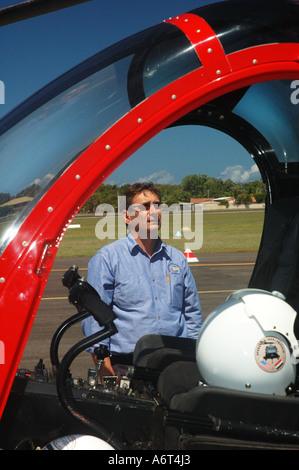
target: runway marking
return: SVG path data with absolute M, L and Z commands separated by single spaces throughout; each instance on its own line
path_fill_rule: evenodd
M 51 272 L 65 272 L 68 270 L 66 269 L 52 269 Z M 87 267 L 85 268 L 79 268 L 80 271 L 89 269 Z
M 198 291 L 197 290 L 198 294 L 206 294 L 223 293 L 227 293 L 235 291 L 232 289 L 228 290 L 222 290 L 204 291 Z M 68 300 L 68 297 L 44 297 L 40 300 Z
M 204 267 L 223 266 L 246 266 L 255 265 L 255 263 L 253 262 L 244 262 L 240 263 L 189 263 L 189 266 L 192 267 Z M 67 270 L 65 269 L 52 269 L 51 273 L 52 272 L 64 272 Z M 79 268 L 80 271 L 85 271 L 89 268 Z
M 235 291 L 231 289 L 229 290 L 224 290 L 208 291 L 197 291 L 199 295 L 200 294 L 205 294 L 220 293 L 228 293 L 233 292 Z
M 195 266 L 207 267 L 216 266 L 242 266 L 255 265 L 255 263 L 251 262 L 245 263 L 245 262 L 243 263 L 220 263 L 202 264 L 190 264 L 190 267 Z
M 69 298 L 67 297 L 42 297 L 41 300 L 66 300 Z

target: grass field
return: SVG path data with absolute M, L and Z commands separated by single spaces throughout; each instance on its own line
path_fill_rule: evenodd
M 264 217 L 264 211 L 256 212 L 250 211 L 246 212 L 237 211 L 231 212 L 203 213 L 203 243 L 201 248 L 197 252 L 204 253 L 257 251 L 259 246 L 262 232 Z M 90 257 L 94 254 L 104 245 L 114 240 L 108 239 L 99 240 L 96 235 L 96 226 L 100 219 L 95 217 L 78 216 L 73 222 L 73 224 L 80 224 L 80 228 L 69 228 L 64 236 L 58 251 L 57 257 L 75 257 L 86 256 Z M 182 237 L 176 240 L 173 236 L 172 220 L 170 215 L 169 226 L 169 239 L 164 239 L 165 242 L 176 247 L 182 251 L 186 248 L 187 241 Z M 118 230 L 117 221 L 116 223 L 115 234 L 117 238 Z M 194 219 L 190 230 L 194 231 Z

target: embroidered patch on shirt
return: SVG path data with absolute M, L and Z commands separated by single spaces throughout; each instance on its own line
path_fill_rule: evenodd
M 171 273 L 175 273 L 177 274 L 181 272 L 181 270 L 179 266 L 173 263 L 169 265 L 169 270 Z

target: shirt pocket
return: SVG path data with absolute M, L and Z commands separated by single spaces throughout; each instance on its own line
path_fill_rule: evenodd
M 132 279 L 132 275 L 120 275 L 115 278 L 114 294 L 113 299 L 114 304 L 121 309 L 129 309 L 143 306 L 150 298 L 149 291 L 150 287 L 144 276 L 138 274 L 138 278 Z
M 171 297 L 171 304 L 172 308 L 179 310 L 182 310 L 183 305 L 184 291 L 183 275 L 180 273 L 170 273 L 170 277 Z

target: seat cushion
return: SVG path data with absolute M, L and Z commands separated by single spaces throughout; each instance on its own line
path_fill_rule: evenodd
M 191 390 L 198 387 L 198 383 L 201 379 L 196 362 L 187 361 L 179 361 L 171 364 L 162 371 L 158 380 L 157 388 L 162 402 L 173 409 L 173 399 L 187 393 Z
M 136 345 L 133 356 L 133 364 L 136 366 L 149 368 L 161 371 L 171 363 L 179 361 L 188 361 L 195 362 L 195 352 L 196 340 L 189 338 L 182 338 L 160 335 L 146 335 L 139 339 Z

